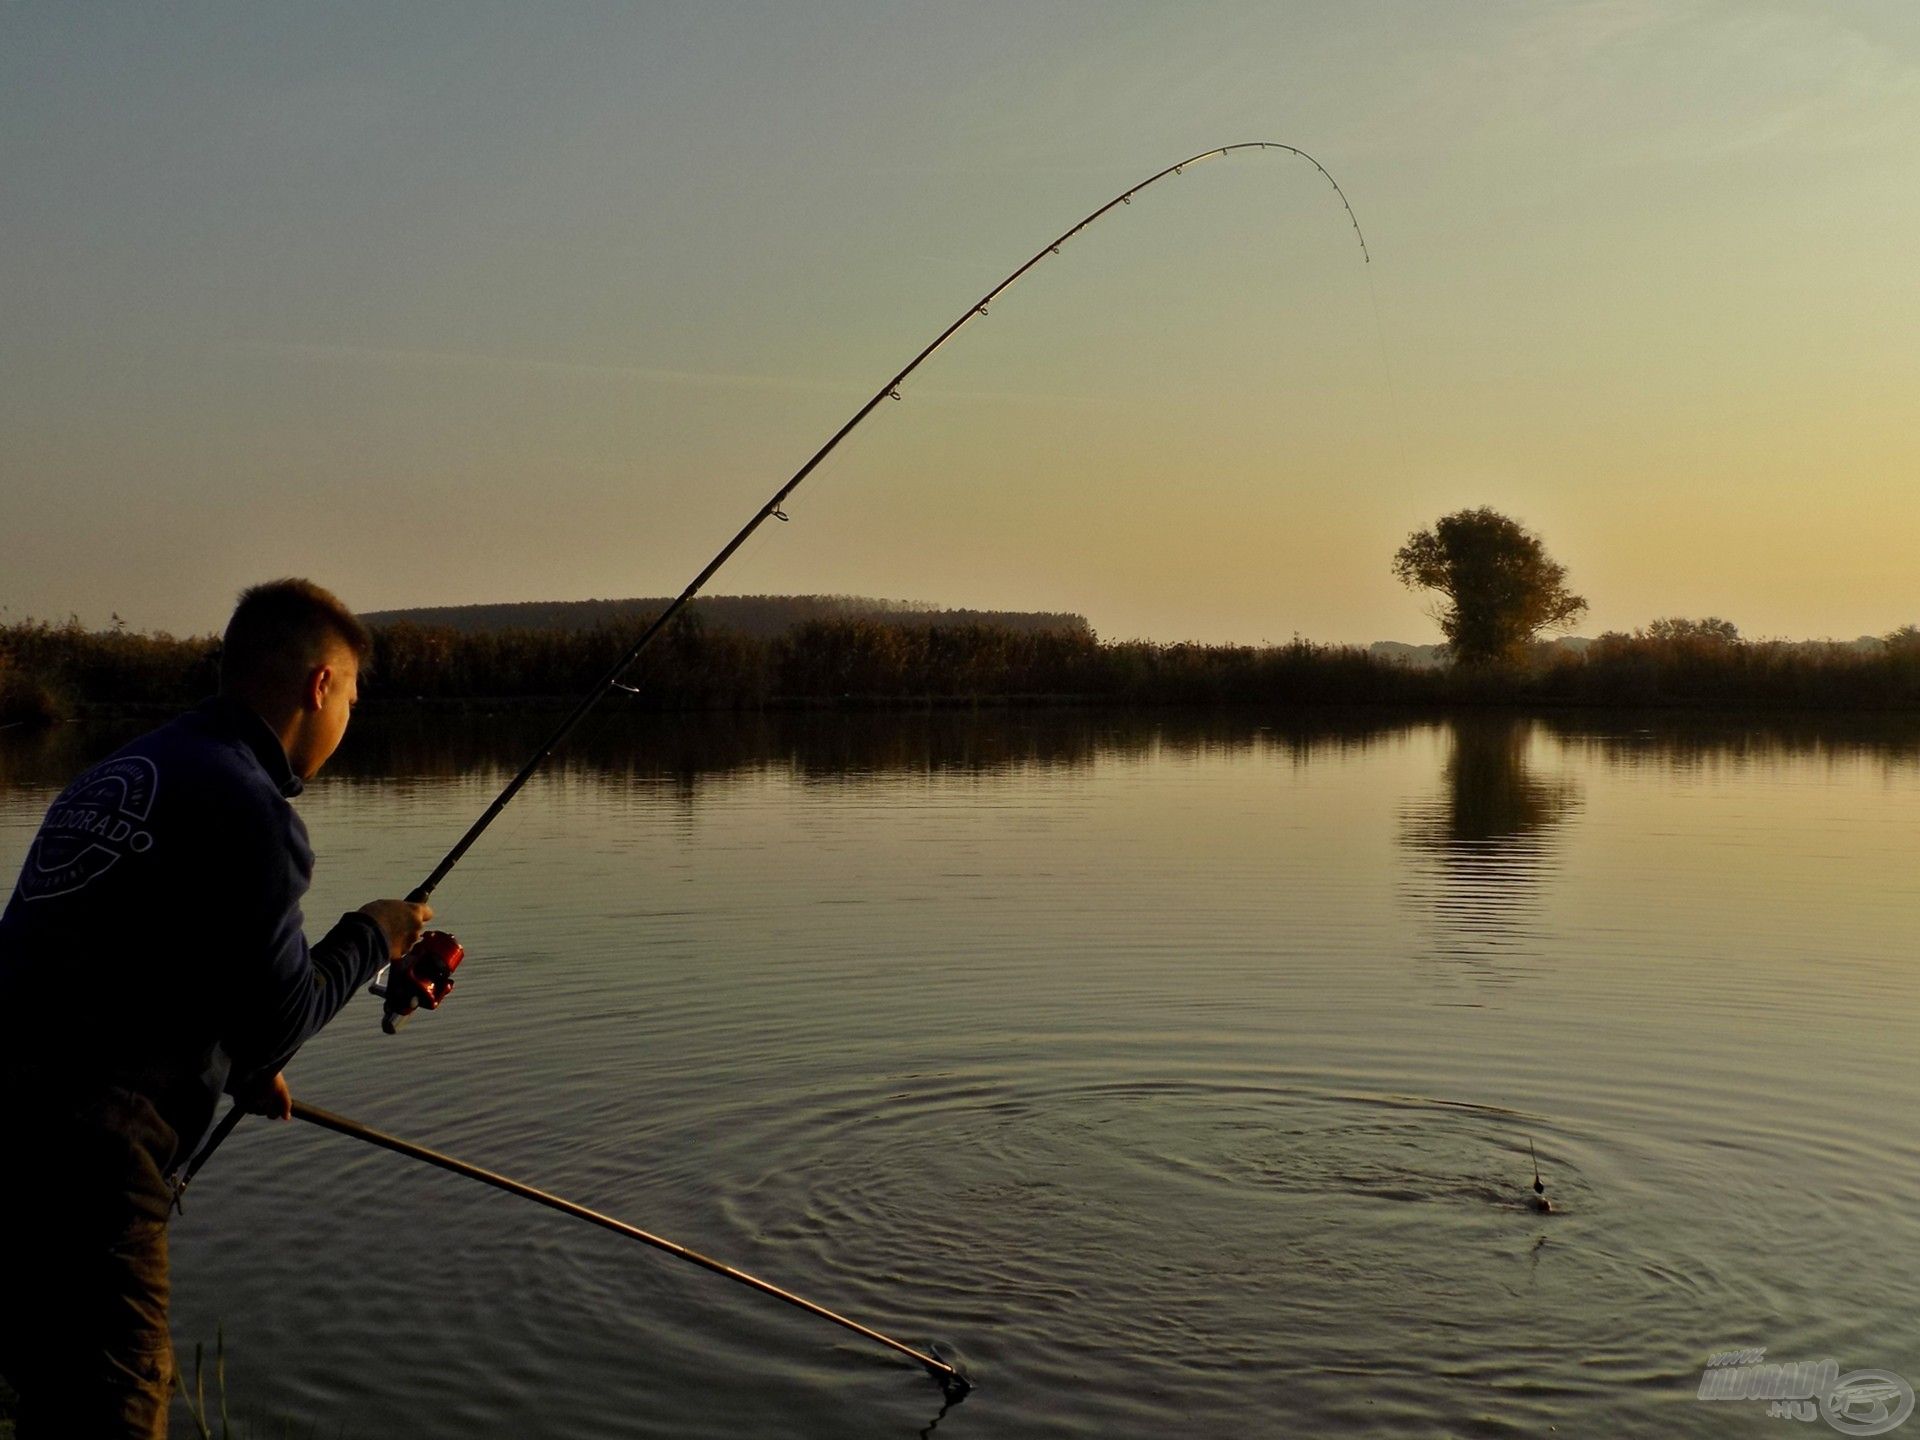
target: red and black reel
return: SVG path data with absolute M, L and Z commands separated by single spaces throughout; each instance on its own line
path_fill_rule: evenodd
M 453 974 L 464 958 L 464 948 L 450 933 L 428 930 L 404 956 L 390 964 L 368 988 L 385 1001 L 381 1027 L 386 1034 L 396 1033 L 400 1025 L 418 1009 L 436 1010 L 454 987 Z

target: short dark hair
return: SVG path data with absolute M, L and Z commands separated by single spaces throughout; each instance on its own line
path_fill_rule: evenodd
M 363 623 L 333 593 L 306 579 L 287 578 L 251 586 L 241 593 L 224 634 L 220 660 L 221 689 L 228 692 L 264 683 L 296 682 L 313 666 L 324 663 L 331 643 L 345 644 L 362 663 L 369 656 L 373 640 Z

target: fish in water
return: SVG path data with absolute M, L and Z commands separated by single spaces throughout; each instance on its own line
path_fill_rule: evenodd
M 1553 1213 L 1553 1205 L 1544 1192 L 1545 1188 L 1539 1172 L 1537 1156 L 1532 1142 L 1529 1137 L 1529 1152 L 1533 1162 L 1534 1176 L 1532 1188 L 1533 1192 L 1528 1198 L 1529 1207 L 1539 1213 Z

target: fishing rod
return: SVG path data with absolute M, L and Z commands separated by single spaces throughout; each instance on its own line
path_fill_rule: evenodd
M 640 693 L 621 678 L 655 638 L 768 519 L 789 520 L 781 506 L 826 458 L 887 399 L 901 399 L 901 386 L 916 370 L 974 320 L 987 315 L 990 304 L 1076 236 L 1154 184 L 1204 162 L 1242 150 L 1279 151 L 1307 161 L 1331 185 L 1351 224 L 1365 264 L 1371 256 L 1357 217 L 1338 182 L 1317 159 L 1297 147 L 1279 142 L 1253 141 L 1215 147 L 1168 166 L 1118 194 L 1044 246 L 971 305 L 886 382 L 792 474 L 598 679 L 407 899 L 423 904 L 526 783 L 609 690 Z M 392 1035 L 417 1008 L 436 1009 L 453 987 L 453 971 L 465 954 L 449 935 L 430 931 L 407 955 L 383 968 L 371 989 L 383 998 L 382 1030 Z M 189 1162 L 175 1185 L 175 1200 L 238 1123 L 243 1112 L 236 1103 Z
M 321 1108 L 295 1100 L 292 1106 L 293 1118 L 466 1177 L 646 1244 L 831 1322 L 917 1362 L 941 1385 L 951 1401 L 961 1398 L 973 1387 L 957 1366 L 912 1347 L 762 1279 L 659 1236 L 526 1183 L 392 1135 Z
M 1306 152 L 1278 142 L 1255 141 L 1232 144 L 1197 154 L 1163 169 L 1117 195 L 1036 252 L 955 319 L 868 399 L 761 507 L 592 686 L 541 747 L 512 778 L 408 899 L 424 903 L 546 759 L 572 732 L 608 690 L 638 691 L 621 683 L 621 676 L 669 623 L 767 520 L 788 521 L 782 505 L 843 440 L 887 399 L 901 399 L 900 387 L 919 367 L 975 319 L 988 315 L 988 306 L 1044 260 L 1059 253 L 1063 245 L 1118 206 L 1131 204 L 1134 196 L 1159 181 L 1205 161 L 1243 149 L 1277 149 L 1305 159 L 1328 181 L 1345 209 L 1367 264 L 1371 257 L 1357 219 L 1343 191 L 1324 166 Z

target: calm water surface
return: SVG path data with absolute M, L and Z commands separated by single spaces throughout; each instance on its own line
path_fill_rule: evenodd
M 1654 717 L 1313 723 L 1082 715 L 655 721 L 616 716 L 525 795 L 435 897 L 470 954 L 452 1005 L 388 1039 L 360 1001 L 289 1072 L 304 1098 L 540 1184 L 716 1255 L 892 1333 L 956 1350 L 980 1387 L 950 1411 L 923 1375 L 829 1326 L 606 1233 L 315 1129 L 249 1122 L 203 1177 L 176 1227 L 176 1332 L 186 1346 L 225 1327 L 236 1403 L 356 1437 L 583 1436 L 971 1436 L 1779 1434 L 1763 1405 L 1694 1399 L 1708 1353 L 1737 1346 L 1920 1378 L 1920 1008 L 1910 943 L 1920 904 L 1920 728 L 1719 724 Z M 313 919 L 415 884 L 529 748 L 524 721 L 361 724 L 332 772 L 300 802 L 322 858 Z M 0 744 L 0 863 L 11 876 L 59 782 L 117 738 L 97 729 Z M 1531 1213 L 1529 1140 L 1560 1214 Z

